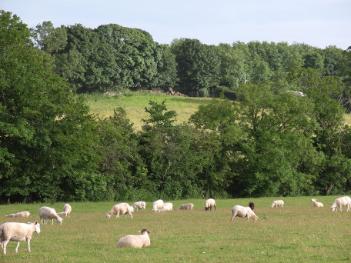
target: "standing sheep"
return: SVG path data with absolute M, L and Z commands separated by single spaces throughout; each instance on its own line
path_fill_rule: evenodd
M 324 207 L 324 204 L 320 202 L 319 202 L 315 199 L 311 199 L 312 203 L 312 206 L 315 207 L 320 208 Z
M 141 231 L 141 235 L 128 235 L 123 237 L 119 239 L 117 243 L 117 247 L 122 248 L 126 247 L 139 248 L 147 247 L 151 245 L 149 234 L 151 233 L 146 229 L 142 229 Z
M 6 251 L 7 245 L 9 241 L 15 241 L 17 242 L 16 251 L 17 254 L 20 245 L 20 241 L 27 241 L 28 252 L 31 252 L 30 246 L 30 242 L 33 234 L 35 232 L 39 234 L 40 232 L 40 225 L 38 222 L 32 223 L 7 222 L 0 225 L 0 243 L 3 250 L 4 255 L 6 255 Z
M 284 201 L 282 200 L 276 200 L 272 202 L 272 206 L 270 207 L 275 208 L 279 208 L 277 207 L 283 208 L 284 206 Z
M 251 208 L 252 207 L 246 207 L 239 205 L 235 205 L 232 209 L 232 216 L 231 221 L 234 222 L 235 217 L 241 217 L 243 218 L 247 217 L 248 221 L 251 217 L 252 218 L 256 221 L 258 218 L 254 212 Z
M 107 218 L 111 218 L 112 215 L 116 215 L 116 218 L 118 218 L 121 213 L 121 215 L 125 215 L 128 214 L 132 219 L 133 217 L 132 213 L 134 212 L 134 208 L 127 203 L 119 203 L 115 205 L 114 205 L 111 209 L 106 215 Z
M 134 208 L 137 212 L 140 208 L 140 210 L 142 209 L 146 209 L 146 202 L 144 201 L 137 201 L 139 202 L 135 202 L 133 205 Z
M 153 202 L 153 206 L 152 211 L 159 212 L 163 209 L 164 205 L 164 201 L 160 199 L 160 200 L 155 201 Z
M 210 211 L 214 208 L 215 211 L 216 209 L 216 203 L 214 199 L 210 198 L 211 199 L 207 199 L 205 202 L 205 207 L 204 207 L 206 211 L 210 210 Z
M 64 212 L 66 217 L 69 216 L 72 211 L 72 208 L 70 204 L 66 203 L 65 205 L 64 203 L 63 212 Z
M 22 211 L 15 213 L 6 215 L 6 217 L 15 218 L 28 218 L 30 216 L 30 212 L 28 211 Z
M 351 208 L 351 198 L 348 196 L 344 196 L 342 197 L 336 198 L 334 202 L 331 207 L 332 211 L 335 212 L 336 212 L 339 208 L 340 212 L 342 212 L 342 208 L 344 205 L 347 209 L 346 212 L 348 212 Z
M 41 207 L 39 210 L 39 215 L 40 219 L 44 225 L 47 221 L 47 220 L 51 220 L 52 225 L 53 223 L 54 218 L 59 224 L 62 224 L 63 219 L 57 214 L 55 209 L 54 208 L 46 207 Z
M 182 204 L 179 209 L 182 210 L 192 210 L 194 206 L 194 204 L 192 203 L 185 203 L 187 204 Z

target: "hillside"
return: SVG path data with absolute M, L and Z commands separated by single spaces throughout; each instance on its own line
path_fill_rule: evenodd
M 177 115 L 177 122 L 180 123 L 187 121 L 192 114 L 197 111 L 199 105 L 206 104 L 213 100 L 208 98 L 194 98 L 188 97 L 172 96 L 160 93 L 142 92 L 135 92 L 131 93 L 127 93 L 123 95 L 113 96 L 108 96 L 100 94 L 88 95 L 83 95 L 92 112 L 101 118 L 112 116 L 114 108 L 121 107 L 125 109 L 128 117 L 134 124 L 135 129 L 140 130 L 142 125 L 142 120 L 148 117 L 144 109 L 148 105 L 149 101 L 155 101 L 160 102 L 165 101 L 168 109 L 176 111 Z

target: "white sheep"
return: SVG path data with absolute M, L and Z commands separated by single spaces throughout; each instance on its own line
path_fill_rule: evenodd
M 150 246 L 150 243 L 151 245 L 149 234 L 151 233 L 146 229 L 142 229 L 140 235 L 128 235 L 123 237 L 119 239 L 117 243 L 117 247 L 122 248 L 126 247 L 137 248 L 141 248 Z
M 194 204 L 192 203 L 185 203 L 187 204 L 182 204 L 179 209 L 182 210 L 192 210 L 194 206 Z
M 146 209 L 146 202 L 144 201 L 137 201 L 139 202 L 135 202 L 133 205 L 134 209 L 137 211 L 140 209 Z
M 22 211 L 15 213 L 6 215 L 6 217 L 15 218 L 28 218 L 30 216 L 30 212 L 28 211 Z
M 315 199 L 311 199 L 312 203 L 312 206 L 315 207 L 320 208 L 324 207 L 324 204 L 323 203 L 318 201 Z
M 273 200 L 271 207 L 274 208 L 279 208 L 277 207 L 283 208 L 284 206 L 284 201 L 282 200 L 275 200 L 274 202 Z
M 134 212 L 134 208 L 127 203 L 119 203 L 115 205 L 111 208 L 111 209 L 106 215 L 107 218 L 111 218 L 112 215 L 116 215 L 116 219 L 117 218 L 120 216 L 118 215 L 124 215 L 128 214 L 131 218 L 133 218 L 133 214 L 132 213 Z
M 4 255 L 6 255 L 6 251 L 7 245 L 9 241 L 15 241 L 17 242 L 16 251 L 17 254 L 20 245 L 20 241 L 27 241 L 28 252 L 31 252 L 30 246 L 30 242 L 33 234 L 35 232 L 39 234 L 40 232 L 40 225 L 38 222 L 32 223 L 7 222 L 0 225 L 0 243 L 3 250 Z
M 208 198 L 205 202 L 205 209 L 206 211 L 210 210 L 210 211 L 214 208 L 216 211 L 216 203 L 214 199 L 210 198 L 209 200 Z
M 152 211 L 159 212 L 162 210 L 164 205 L 164 201 L 160 199 L 160 200 L 155 201 L 153 202 L 153 206 Z
M 72 211 L 72 208 L 70 204 L 66 203 L 65 205 L 64 203 L 63 212 L 64 212 L 66 217 L 69 216 Z
M 39 210 L 39 215 L 40 219 L 43 224 L 47 223 L 47 220 L 51 220 L 52 225 L 53 223 L 54 218 L 59 224 L 62 224 L 63 219 L 59 216 L 54 208 L 46 207 L 41 207 Z
M 173 209 L 173 203 L 167 202 L 168 203 L 164 203 L 163 208 L 159 211 L 163 212 L 166 211 L 172 211 Z
M 348 196 L 344 196 L 342 197 L 336 198 L 334 202 L 331 207 L 331 208 L 333 212 L 337 211 L 339 208 L 340 212 L 342 212 L 342 208 L 344 205 L 347 209 L 346 212 L 348 212 L 351 208 L 351 198 Z
M 252 218 L 255 220 L 259 219 L 258 218 L 254 212 L 251 208 L 250 206 L 246 207 L 239 205 L 235 205 L 232 209 L 232 216 L 231 221 L 234 222 L 235 217 L 241 217 L 243 218 L 247 217 L 248 221 L 251 217 Z

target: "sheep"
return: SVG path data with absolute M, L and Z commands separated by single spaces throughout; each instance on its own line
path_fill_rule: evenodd
M 39 215 L 40 219 L 43 224 L 47 223 L 47 220 L 51 220 L 52 225 L 53 223 L 54 218 L 59 224 L 62 224 L 63 219 L 59 216 L 54 208 L 46 207 L 44 206 L 39 209 Z
M 172 211 L 173 209 L 173 203 L 167 202 L 166 204 L 165 202 L 162 209 L 160 209 L 161 212 L 168 211 Z
M 320 208 L 324 207 L 324 204 L 320 202 L 319 202 L 315 199 L 311 199 L 312 203 L 312 206 L 315 207 Z
M 137 212 L 139 209 L 146 209 L 146 202 L 144 201 L 137 201 L 139 202 L 135 202 L 133 205 L 134 209 L 136 209 Z
M 239 205 L 235 205 L 232 209 L 232 216 L 231 221 L 234 222 L 235 217 L 240 217 L 244 218 L 247 217 L 248 221 L 251 217 L 252 218 L 256 221 L 258 218 L 254 212 L 251 208 L 250 206 L 246 207 Z
M 160 200 L 155 201 L 153 202 L 153 206 L 152 211 L 159 212 L 162 210 L 164 205 L 164 201 L 160 199 Z
M 336 198 L 334 202 L 331 207 L 332 211 L 335 212 L 339 209 L 341 213 L 342 211 L 342 207 L 345 206 L 346 206 L 347 210 L 345 211 L 348 212 L 351 208 L 351 198 L 348 196 L 344 196 L 342 197 Z
M 271 207 L 274 208 L 280 207 L 283 208 L 284 206 L 284 201 L 282 200 L 275 200 L 274 202 L 273 200 Z
M 128 235 L 123 237 L 119 239 L 117 243 L 117 247 L 122 248 L 128 247 L 137 248 L 141 248 L 150 246 L 150 243 L 151 245 L 149 234 L 151 233 L 146 229 L 142 229 L 140 235 Z
M 216 203 L 214 199 L 210 198 L 209 200 L 208 198 L 205 202 L 205 209 L 206 211 L 210 210 L 210 211 L 214 208 L 216 211 Z
M 132 213 L 134 212 L 134 208 L 127 203 L 119 203 L 115 205 L 114 205 L 111 209 L 106 215 L 107 218 L 111 218 L 112 215 L 116 215 L 116 218 L 118 218 L 121 213 L 121 215 L 125 215 L 128 214 L 132 219 L 133 217 Z
M 64 203 L 63 211 L 66 217 L 69 216 L 72 211 L 72 208 L 70 204 L 66 203 L 65 205 Z
M 194 204 L 192 203 L 185 203 L 187 204 L 182 204 L 179 209 L 182 210 L 192 210 L 194 206 Z
M 38 222 L 32 223 L 7 222 L 0 225 L 0 243 L 3 250 L 4 255 L 6 255 L 6 251 L 7 245 L 9 241 L 17 241 L 16 252 L 17 254 L 20 245 L 20 241 L 27 241 L 28 252 L 31 252 L 30 246 L 30 242 L 33 234 L 35 232 L 39 234 L 40 232 L 40 225 Z
M 6 217 L 15 218 L 28 218 L 30 216 L 30 212 L 28 211 L 22 211 L 15 213 L 6 215 Z

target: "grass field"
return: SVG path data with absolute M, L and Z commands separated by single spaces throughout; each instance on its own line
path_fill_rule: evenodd
M 199 105 L 209 103 L 212 99 L 204 98 L 197 98 L 173 96 L 169 96 L 164 94 L 145 92 L 133 92 L 118 96 L 105 96 L 101 94 L 87 95 L 83 96 L 89 106 L 92 113 L 96 114 L 99 118 L 104 118 L 112 115 L 115 108 L 120 107 L 124 108 L 126 110 L 128 118 L 133 122 L 136 130 L 140 130 L 142 125 L 142 119 L 148 118 L 145 108 L 148 104 L 150 100 L 160 102 L 165 101 L 168 109 L 176 111 L 177 115 L 177 122 L 180 123 L 187 121 L 192 114 L 197 111 Z
M 16 243 L 11 241 L 8 247 L 8 256 L 0 255 L 0 262 L 103 262 L 260 262 L 351 262 L 351 212 L 332 213 L 329 207 L 335 197 L 320 197 L 319 200 L 325 203 L 325 207 L 319 209 L 311 207 L 310 197 L 297 197 L 293 198 L 284 198 L 287 206 L 283 209 L 271 209 L 270 205 L 273 198 L 264 198 L 252 199 L 256 205 L 256 214 L 261 218 L 256 222 L 249 222 L 245 219 L 239 219 L 234 223 L 230 223 L 231 207 L 235 204 L 247 204 L 250 199 L 217 200 L 217 212 L 206 212 L 202 210 L 203 200 L 186 200 L 174 202 L 176 208 L 183 202 L 192 202 L 196 205 L 193 211 L 176 211 L 160 213 L 153 213 L 149 202 L 147 210 L 135 213 L 133 219 L 126 217 L 106 219 L 105 214 L 112 206 L 113 202 L 89 203 L 72 203 L 73 211 L 71 216 L 65 219 L 62 225 L 42 225 L 40 236 L 35 234 L 32 243 L 32 253 L 26 252 L 26 244 L 22 242 L 17 256 L 14 251 Z M 151 232 L 151 247 L 143 249 L 117 249 L 115 245 L 117 240 L 123 235 L 136 233 L 146 226 Z M 37 211 L 41 204 L 0 205 L 0 215 L 21 210 L 27 209 L 34 214 L 29 220 L 37 220 Z M 48 204 L 60 211 L 64 207 L 62 203 Z M 0 222 L 6 221 L 6 217 L 1 217 Z

